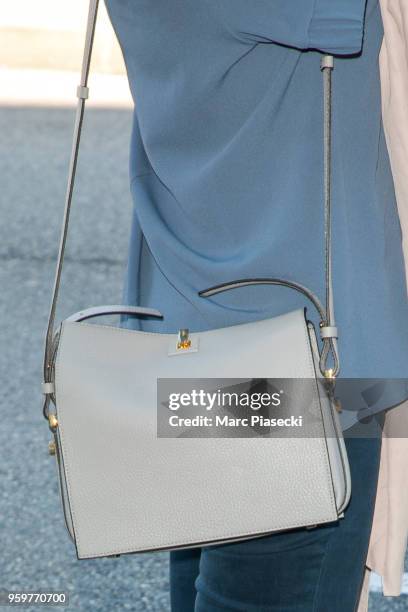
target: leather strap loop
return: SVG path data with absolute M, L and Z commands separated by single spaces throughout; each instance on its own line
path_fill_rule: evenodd
M 199 297 L 209 297 L 225 291 L 241 287 L 253 285 L 281 285 L 298 291 L 307 297 L 314 305 L 321 319 L 324 319 L 325 315 L 325 311 L 323 306 L 318 297 L 306 287 L 298 283 L 288 281 L 284 279 L 276 278 L 251 278 L 249 279 L 241 279 L 234 281 L 220 284 L 199 292 Z
M 136 306 L 112 305 L 92 307 L 75 313 L 67 318 L 66 321 L 73 322 L 80 322 L 92 318 L 102 316 L 123 314 L 127 315 L 148 316 L 162 319 L 163 315 L 159 311 L 155 309 Z

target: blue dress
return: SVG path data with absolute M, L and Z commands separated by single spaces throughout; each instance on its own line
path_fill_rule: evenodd
M 317 317 L 303 296 L 288 288 L 267 286 L 240 288 L 209 298 L 200 298 L 197 292 L 212 285 L 237 278 L 278 276 L 303 283 L 324 299 L 323 170 L 323 126 L 321 52 L 334 53 L 333 90 L 333 171 L 332 176 L 334 297 L 341 363 L 341 379 L 391 379 L 386 386 L 363 395 L 358 388 L 343 401 L 343 428 L 349 427 L 359 416 L 395 405 L 408 398 L 408 302 L 402 250 L 402 238 L 390 165 L 382 125 L 378 58 L 383 32 L 378 0 L 198 0 L 105 0 L 123 53 L 135 106 L 130 152 L 130 181 L 134 205 L 123 303 L 157 307 L 164 315 L 164 321 L 140 321 L 133 317 L 122 319 L 122 326 L 172 333 L 185 326 L 194 332 L 274 316 L 307 305 L 309 317 L 318 325 Z

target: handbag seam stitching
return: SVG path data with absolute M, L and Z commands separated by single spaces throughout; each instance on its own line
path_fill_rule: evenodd
M 71 513 L 77 551 L 80 547 L 80 537 L 76 527 L 76 516 L 72 494 L 70 475 L 70 471 L 67 466 L 67 461 L 64 461 L 64 470 L 66 477 L 69 504 Z M 175 335 L 173 334 L 160 334 L 124 328 L 112 327 L 106 325 L 84 324 L 88 327 L 93 327 L 111 330 L 113 332 L 130 332 L 143 333 L 149 335 Z M 146 548 L 138 549 L 132 548 L 130 549 L 117 549 L 100 552 L 96 555 L 92 555 L 91 558 L 119 554 L 123 554 L 147 550 Z M 316 377 L 314 369 L 312 371 L 311 349 L 309 340 L 307 334 L 307 325 L 304 320 L 303 324 L 304 335 L 308 358 L 309 369 L 312 373 L 312 377 Z M 268 533 L 268 531 L 262 530 L 247 532 L 244 536 L 239 536 L 230 532 L 221 536 L 223 542 L 229 539 L 239 538 L 244 539 L 253 535 Z M 65 329 L 65 322 L 62 323 L 60 334 L 58 352 L 55 367 L 55 385 L 59 369 L 62 341 Z M 159 548 L 154 548 L 149 550 L 164 550 L 169 547 L 176 546 L 188 546 L 190 542 L 181 544 L 179 541 L 172 541 L 165 544 Z M 61 446 L 61 452 L 64 456 L 64 437 L 63 428 L 60 428 Z M 190 541 L 192 545 L 209 542 L 217 542 L 219 536 L 215 536 L 213 540 L 204 540 L 200 542 Z M 333 505 L 333 495 L 331 478 L 328 478 L 330 497 Z M 270 533 L 284 529 L 289 523 L 281 524 Z M 302 522 L 290 523 L 291 527 L 295 528 L 299 526 L 304 526 Z M 326 520 L 327 517 L 313 519 L 318 522 L 321 520 Z M 327 475 L 328 475 L 328 468 L 327 461 L 324 461 Z M 67 450 L 65 455 L 68 460 L 69 453 Z M 314 394 L 314 400 L 316 403 L 316 397 Z M 258 321 L 264 321 L 264 319 Z

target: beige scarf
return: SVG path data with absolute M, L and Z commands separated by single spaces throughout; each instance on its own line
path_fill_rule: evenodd
M 400 430 L 408 432 L 408 401 L 386 414 L 382 445 L 379 479 L 377 495 L 363 587 L 358 612 L 367 612 L 370 569 L 382 576 L 383 594 L 389 596 L 398 596 L 401 591 L 401 585 L 408 534 L 408 439 L 395 437 Z M 392 170 L 403 239 L 403 245 L 408 285 L 408 0 L 379 0 L 380 4 L 384 30 L 384 35 L 379 57 L 382 103 L 382 115 L 385 135 Z

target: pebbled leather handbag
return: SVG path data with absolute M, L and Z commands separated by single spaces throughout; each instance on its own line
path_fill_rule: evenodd
M 68 228 L 85 102 L 88 95 L 88 76 L 99 0 L 90 0 L 90 4 L 83 62 L 62 230 L 45 344 L 43 393 L 45 397 L 43 411 L 53 435 L 49 452 L 56 455 L 61 497 L 67 529 L 74 542 L 79 559 L 225 543 L 301 527 L 311 527 L 341 519 L 350 499 L 351 485 L 349 466 L 334 396 L 335 380 L 340 368 L 334 316 L 331 265 L 330 153 L 331 149 L 331 93 L 332 55 L 322 55 L 324 126 L 324 199 L 326 305 L 304 285 L 278 278 L 256 278 L 227 282 L 199 292 L 203 298 L 231 289 L 260 283 L 286 286 L 304 294 L 319 312 L 322 346 L 320 350 L 315 329 L 304 307 L 273 318 L 190 334 L 186 329 L 174 334 L 150 333 L 88 322 L 92 318 L 113 313 L 161 318 L 160 312 L 151 308 L 122 305 L 92 307 L 71 315 L 55 328 L 56 307 Z M 245 379 L 308 379 L 312 381 L 312 401 L 307 403 L 301 394 L 297 398 L 297 411 L 312 412 L 316 435 L 300 437 L 245 437 L 161 438 L 157 436 L 156 395 L 157 378 L 216 379 L 221 371 L 224 378 Z M 333 359 L 333 368 L 326 367 L 329 354 Z

